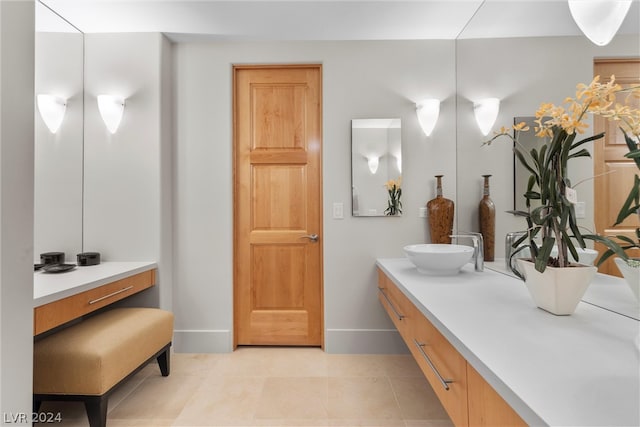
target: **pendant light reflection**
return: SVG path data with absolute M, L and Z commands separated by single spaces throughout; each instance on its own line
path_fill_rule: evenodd
M 487 98 L 474 103 L 474 112 L 477 124 L 483 135 L 488 135 L 492 128 L 497 118 L 499 110 L 500 102 L 499 98 Z
M 424 99 L 416 104 L 416 111 L 420 125 L 423 131 L 427 137 L 430 136 L 437 122 L 439 114 L 440 106 L 440 101 L 437 99 Z
M 98 107 L 102 118 L 107 128 L 111 134 L 115 134 L 119 126 L 122 119 L 125 104 L 125 100 L 120 97 L 109 95 L 98 95 L 97 98 Z
M 616 34 L 628 12 L 632 2 L 631 0 L 568 0 L 569 9 L 574 20 L 580 29 L 588 39 L 598 46 L 604 46 L 608 44 Z
M 51 133 L 55 134 L 61 126 L 66 110 L 66 100 L 58 96 L 47 94 L 37 94 L 37 104 L 40 115 Z

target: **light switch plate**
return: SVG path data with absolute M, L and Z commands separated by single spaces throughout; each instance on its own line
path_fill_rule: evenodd
M 575 205 L 575 210 L 576 218 L 580 219 L 584 219 L 586 216 L 586 203 L 584 202 L 577 202 Z
M 419 217 L 427 217 L 427 208 L 425 207 L 420 207 L 419 210 Z
M 336 219 L 342 219 L 344 218 L 344 214 L 343 203 L 339 202 L 334 202 L 333 205 L 333 218 Z

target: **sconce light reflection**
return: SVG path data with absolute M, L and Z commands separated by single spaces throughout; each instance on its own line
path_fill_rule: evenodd
M 416 111 L 420 125 L 422 129 L 426 136 L 430 136 L 437 122 L 439 114 L 440 105 L 440 101 L 437 99 L 425 99 L 416 104 Z
M 38 109 L 43 120 L 51 133 L 55 134 L 61 126 L 66 110 L 66 100 L 58 96 L 47 94 L 37 94 L 37 103 Z
M 371 173 L 371 174 L 375 174 L 377 172 L 379 165 L 379 157 L 375 155 L 370 155 L 372 156 L 367 157 L 368 166 Z
M 119 126 L 122 119 L 125 103 L 124 99 L 116 96 L 108 95 L 98 95 L 97 98 L 98 107 L 103 120 L 110 133 L 115 134 Z
M 500 101 L 498 98 L 487 98 L 474 103 L 474 112 L 477 124 L 483 135 L 488 135 L 496 120 L 499 111 Z
M 585 36 L 595 44 L 599 46 L 604 46 L 608 44 L 616 34 L 628 12 L 633 0 L 568 0 L 569 9 L 574 20 Z

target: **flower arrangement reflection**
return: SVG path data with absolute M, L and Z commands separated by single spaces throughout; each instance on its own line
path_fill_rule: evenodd
M 592 235 L 582 235 L 577 224 L 574 205 L 578 199 L 569 177 L 569 160 L 591 155 L 583 144 L 602 138 L 605 132 L 575 141 L 578 135 L 583 134 L 588 127 L 587 113 L 618 122 L 630 149 L 638 151 L 637 143 L 632 140 L 631 135 L 640 142 L 640 114 L 638 108 L 632 108 L 629 104 L 640 98 L 640 87 L 623 88 L 615 82 L 615 75 L 606 83 L 601 83 L 598 75 L 589 85 L 577 84 L 575 97 L 567 97 L 560 106 L 544 102 L 536 113 L 536 136 L 543 139 L 544 143 L 540 148 L 528 150 L 518 142 L 519 133 L 530 129 L 522 122 L 510 128 L 502 128 L 485 144 L 489 146 L 495 139 L 505 136 L 514 141 L 514 152 L 519 161 L 530 173 L 526 191 L 524 195 L 527 211 L 510 211 L 515 214 L 526 218 L 529 233 L 514 243 L 514 247 L 520 246 L 527 238 L 531 256 L 531 261 L 535 263 L 536 270 L 543 272 L 547 266 L 566 267 L 570 265 L 569 253 L 577 260 L 578 255 L 572 238 L 581 248 L 585 248 L 585 237 L 607 244 L 615 253 L 622 253 L 620 246 L 608 238 Z M 628 91 L 624 104 L 616 103 L 617 95 Z M 554 245 L 558 245 L 558 257 L 550 257 Z M 532 200 L 539 201 L 539 207 L 531 208 Z M 539 235 L 543 244 L 539 247 L 535 239 Z M 637 211 L 638 188 L 634 191 Z M 639 186 L 640 181 L 636 177 L 635 187 Z
M 402 212 L 402 203 L 400 199 L 402 194 L 401 183 L 401 177 L 398 177 L 397 180 L 390 180 L 385 183 L 385 186 L 388 192 L 389 197 L 388 200 L 388 207 L 385 209 L 384 214 L 389 216 L 401 214 Z

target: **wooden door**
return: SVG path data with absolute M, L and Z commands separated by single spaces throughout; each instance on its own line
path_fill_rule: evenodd
M 322 286 L 321 96 L 321 65 L 294 65 L 290 66 L 234 66 L 234 324 L 235 345 L 294 345 L 319 346 L 323 345 Z
M 594 219 L 597 233 L 603 235 L 627 235 L 635 239 L 635 228 L 640 226 L 640 222 L 636 216 L 631 216 L 618 226 L 613 226 L 621 206 L 626 199 L 634 181 L 633 176 L 639 172 L 634 161 L 623 156 L 628 150 L 624 137 L 615 121 L 607 121 L 600 117 L 594 117 L 594 133 L 606 132 L 604 139 L 594 143 L 594 173 L 596 177 L 594 187 Z M 623 59 L 594 60 L 594 75 L 601 75 L 601 82 L 608 82 L 611 75 L 615 75 L 615 80 L 624 87 L 632 85 L 637 85 L 640 81 L 640 58 L 627 58 Z M 622 276 L 611 258 L 599 268 L 599 272 L 618 276 Z M 597 244 L 595 248 L 602 252 L 605 246 Z M 618 94 L 622 103 L 627 94 Z M 637 109 L 639 100 L 635 99 Z

